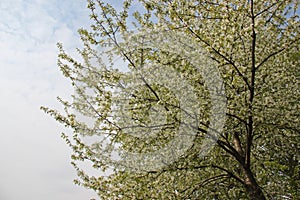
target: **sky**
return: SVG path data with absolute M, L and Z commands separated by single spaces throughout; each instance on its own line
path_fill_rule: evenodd
M 56 46 L 56 42 L 62 42 L 68 52 L 72 52 L 81 45 L 77 30 L 82 27 L 88 27 L 89 21 L 89 11 L 86 7 L 86 0 L 0 0 L 0 103 L 0 200 L 89 200 L 97 197 L 95 193 L 81 187 L 74 185 L 73 180 L 76 176 L 75 172 L 70 163 L 71 151 L 60 136 L 63 127 L 39 109 L 41 105 L 59 109 L 61 105 L 56 100 L 57 95 L 67 100 L 72 93 L 69 82 L 62 76 L 56 64 L 58 52 Z

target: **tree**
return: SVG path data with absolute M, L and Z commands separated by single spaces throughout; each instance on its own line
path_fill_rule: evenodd
M 299 197 L 300 171 L 299 148 L 299 82 L 300 78 L 299 67 L 300 24 L 297 12 L 299 4 L 297 0 L 278 1 L 230 0 L 191 1 L 175 0 L 170 1 L 140 0 L 134 4 L 129 0 L 124 0 L 122 9 L 118 11 L 112 6 L 100 0 L 87 0 L 93 22 L 91 30 L 79 29 L 84 48 L 78 51 L 83 61 L 77 61 L 65 52 L 61 44 L 58 45 L 60 51 L 58 65 L 65 76 L 70 79 L 75 89 L 72 102 L 60 100 L 65 108 L 66 113 L 60 113 L 53 109 L 42 107 L 44 111 L 66 126 L 73 130 L 73 137 L 62 135 L 73 150 L 72 160 L 79 177 L 76 183 L 96 191 L 102 199 L 293 199 Z M 110 171 L 109 175 L 90 176 L 78 166 L 78 162 L 89 160 L 98 171 Z M 101 54 L 99 48 L 107 43 L 113 44 L 113 48 Z M 96 143 L 88 144 L 84 138 L 88 136 L 99 137 Z M 124 62 L 113 63 L 115 54 L 123 58 Z M 135 7 L 142 11 L 134 12 Z M 106 59 L 100 56 L 105 53 Z

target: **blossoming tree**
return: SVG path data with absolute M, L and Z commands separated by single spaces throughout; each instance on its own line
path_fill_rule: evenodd
M 300 96 L 299 87 L 300 73 L 299 50 L 300 42 L 299 1 L 295 0 L 280 1 L 274 0 L 263 1 L 245 0 L 171 0 L 165 1 L 153 0 L 123 1 L 122 8 L 113 6 L 101 0 L 87 0 L 93 23 L 90 29 L 80 29 L 79 32 L 84 48 L 77 50 L 83 59 L 77 60 L 65 52 L 62 45 L 58 45 L 60 51 L 58 65 L 65 76 L 70 79 L 75 91 L 72 103 L 59 99 L 65 108 L 65 113 L 60 113 L 53 109 L 42 107 L 45 112 L 51 115 L 58 121 L 73 130 L 73 135 L 62 134 L 73 151 L 72 162 L 78 173 L 76 183 L 96 191 L 101 199 L 250 199 L 254 200 L 275 199 L 293 199 L 299 196 L 300 173 L 299 154 L 299 104 Z M 99 176 L 91 176 L 77 163 L 91 161 L 93 167 L 99 170 Z M 109 43 L 110 48 L 100 48 Z M 116 56 L 124 60 L 116 62 Z

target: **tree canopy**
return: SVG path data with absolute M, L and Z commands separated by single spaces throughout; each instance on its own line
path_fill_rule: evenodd
M 51 115 L 59 122 L 72 129 L 73 135 L 61 135 L 73 150 L 72 163 L 78 173 L 77 184 L 96 191 L 101 199 L 249 199 L 253 200 L 276 199 L 294 199 L 300 196 L 299 116 L 300 40 L 299 1 L 295 0 L 280 1 L 274 0 L 263 1 L 245 0 L 170 0 L 166 1 L 152 0 L 122 0 L 123 8 L 116 7 L 102 0 L 88 0 L 88 7 L 91 11 L 92 28 L 78 30 L 84 47 L 77 50 L 82 60 L 76 60 L 64 50 L 62 44 L 58 44 L 59 52 L 58 66 L 62 72 L 71 82 L 75 91 L 72 103 L 59 98 L 65 109 L 65 113 L 61 113 L 53 109 L 42 107 L 45 112 Z M 80 167 L 79 162 L 88 162 L 99 171 L 99 176 L 92 176 Z M 116 56 L 122 58 L 122 62 L 115 60 Z M 102 48 L 108 44 L 112 48 Z

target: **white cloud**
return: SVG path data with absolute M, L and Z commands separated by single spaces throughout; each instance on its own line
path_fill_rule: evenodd
M 36 200 L 40 199 L 47 200 L 63 200 L 67 199 L 78 200 L 83 200 L 95 197 L 94 193 L 73 185 L 72 180 L 76 176 L 70 164 L 70 152 L 67 146 L 60 137 L 62 127 L 39 110 L 40 105 L 48 105 L 52 107 L 58 107 L 55 97 L 59 95 L 65 97 L 72 92 L 68 81 L 62 77 L 56 65 L 57 55 L 56 42 L 60 41 L 69 49 L 74 49 L 80 45 L 79 38 L 75 30 L 88 23 L 88 13 L 85 9 L 85 1 L 79 0 L 60 1 L 56 0 L 0 0 L 0 89 L 1 94 L 0 103 L 0 137 L 0 158 L 1 162 L 0 169 L 0 199 L 7 200 Z

